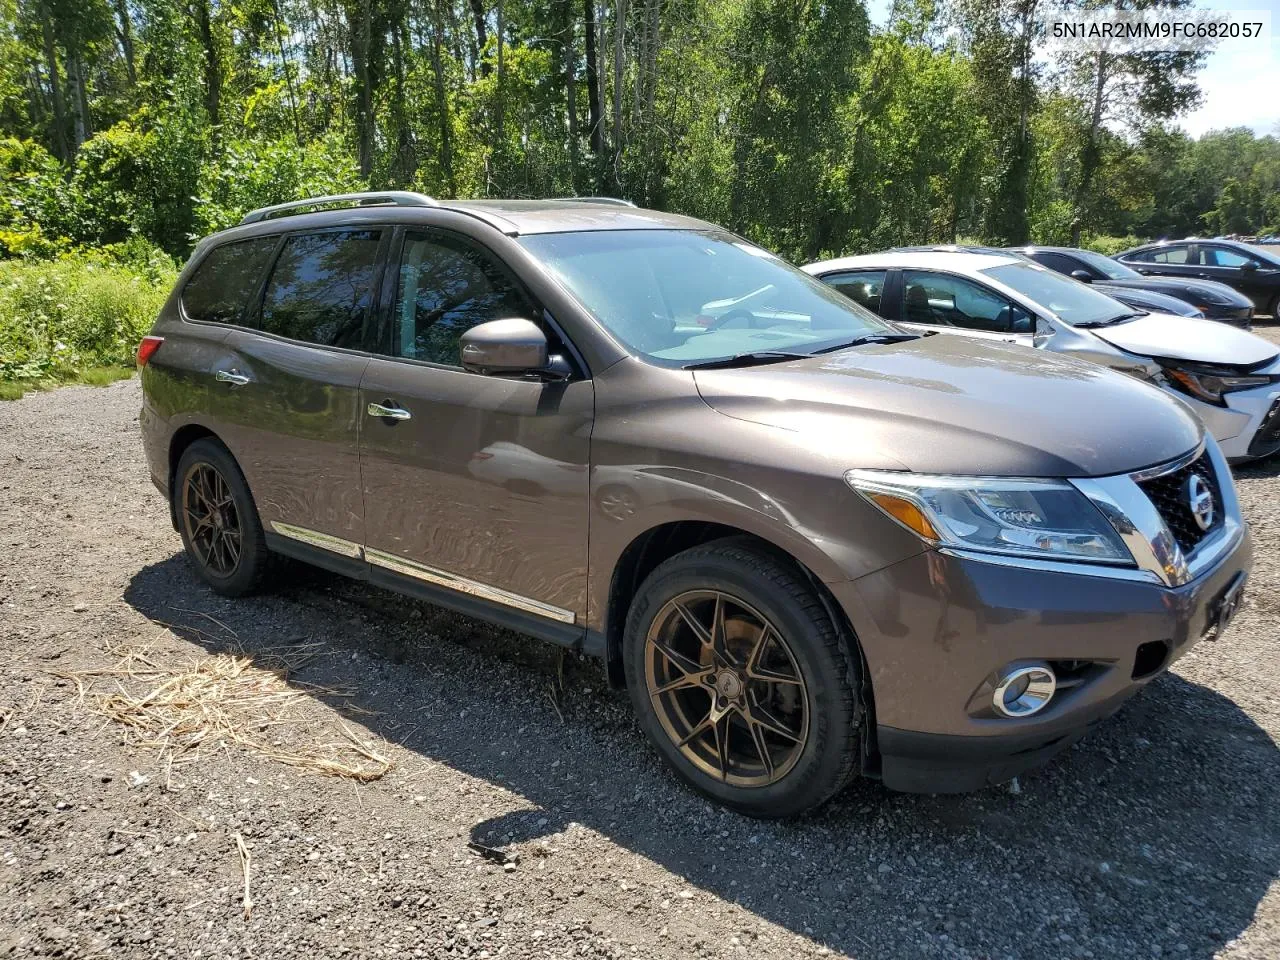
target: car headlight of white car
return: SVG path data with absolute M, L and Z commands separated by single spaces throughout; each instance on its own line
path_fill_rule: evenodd
M 1178 391 L 1206 402 L 1226 407 L 1225 395 L 1232 392 L 1249 389 L 1280 381 L 1280 377 L 1267 374 L 1248 374 L 1229 368 L 1221 368 L 1204 365 L 1166 361 L 1162 363 L 1162 379 L 1165 384 Z

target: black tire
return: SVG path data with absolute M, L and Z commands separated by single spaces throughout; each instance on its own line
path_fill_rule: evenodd
M 745 815 L 763 818 L 795 817 L 818 808 L 840 791 L 856 774 L 860 726 L 864 713 L 859 699 L 860 663 L 852 637 L 844 636 L 804 575 L 786 560 L 766 552 L 748 540 L 734 538 L 714 542 L 685 551 L 659 565 L 641 585 L 629 611 L 625 630 L 623 658 L 627 683 L 640 726 L 667 763 L 687 783 L 706 796 Z M 672 711 L 664 705 L 662 685 L 652 674 L 664 656 L 647 642 L 652 628 L 667 644 L 663 623 L 673 623 L 678 632 L 688 624 L 687 619 L 671 619 L 677 598 L 696 597 L 709 592 L 723 596 L 726 608 L 739 601 L 767 619 L 803 683 L 795 697 L 804 700 L 806 740 L 791 753 L 787 770 L 779 772 L 765 759 L 761 767 L 778 780 L 749 786 L 727 782 L 729 774 L 712 775 L 683 751 L 670 730 Z M 720 703 L 721 680 L 707 676 L 698 687 L 681 694 L 690 698 L 705 697 L 708 704 Z M 736 715 L 738 744 L 753 725 L 741 711 Z M 769 751 L 752 742 L 758 757 Z M 729 771 L 735 761 L 720 763 L 720 770 Z M 726 728 L 723 741 L 730 743 L 734 735 Z M 713 623 L 721 608 L 718 599 L 714 608 Z M 720 734 L 717 729 L 715 744 L 719 754 Z M 715 712 L 708 706 L 708 720 Z
M 175 472 L 171 495 L 180 533 L 187 556 L 199 576 L 218 593 L 232 598 L 252 593 L 261 587 L 269 570 L 271 559 L 255 504 L 240 469 L 227 449 L 218 441 L 206 437 L 194 442 L 183 452 Z M 224 516 L 232 517 L 239 530 L 239 545 L 233 564 L 216 562 L 207 557 L 212 551 L 206 549 L 183 497 L 193 497 L 193 502 L 199 498 L 187 489 L 196 472 L 211 469 L 225 482 L 232 510 L 225 510 Z
M 1271 304 L 1270 315 L 1271 320 L 1280 324 L 1280 295 L 1277 295 Z

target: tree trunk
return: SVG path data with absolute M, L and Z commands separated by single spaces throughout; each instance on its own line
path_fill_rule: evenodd
M 67 70 L 67 84 L 72 106 L 72 152 L 76 154 L 91 133 L 91 126 L 89 115 L 83 65 L 78 51 L 68 47 L 65 58 Z
M 53 122 L 52 141 L 54 151 L 60 159 L 67 161 L 73 158 L 66 138 L 67 132 L 67 113 L 59 71 L 52 21 L 47 16 L 43 20 L 43 44 L 53 108 Z
M 577 193 L 577 178 L 579 163 L 579 141 L 576 78 L 575 20 L 573 0 L 563 0 L 563 54 L 570 163 L 570 178 L 571 192 Z
M 588 86 L 589 132 L 590 147 L 598 160 L 604 153 L 601 100 L 601 89 L 597 48 L 597 36 L 598 24 L 596 0 L 584 0 L 586 76 Z
M 272 0 L 275 19 L 274 25 L 276 36 L 278 53 L 288 92 L 296 143 L 301 145 L 303 141 L 299 116 L 297 97 L 297 93 L 284 45 L 284 37 L 287 27 L 280 8 L 279 0 Z M 124 0 L 117 0 L 123 4 Z
M 1100 150 L 1098 138 L 1105 107 L 1105 92 L 1110 64 L 1106 51 L 1098 51 L 1096 55 L 1093 100 L 1090 113 L 1090 122 L 1081 153 L 1080 177 L 1075 198 L 1075 220 L 1072 233 L 1078 237 L 1079 228 L 1087 222 L 1090 193 L 1093 181 L 1100 163 Z
M 352 64 L 355 82 L 356 101 L 355 105 L 358 151 L 358 164 L 361 177 L 367 180 L 371 175 L 373 167 L 374 122 L 373 111 L 371 54 L 372 18 L 369 0 L 362 0 L 355 8 L 348 8 Z
M 402 7 L 392 31 L 392 59 L 395 76 L 395 91 L 392 108 L 396 129 L 396 178 L 401 186 L 410 186 L 417 170 L 417 162 L 413 139 L 413 133 L 406 110 L 404 48 L 409 45 L 405 13 Z
M 115 0 L 114 7 L 117 20 L 115 26 L 117 35 L 120 42 L 126 66 L 126 71 L 130 86 L 136 85 L 137 79 L 134 42 L 131 21 L 126 0 Z
M 445 0 L 435 0 L 433 7 L 433 33 L 431 45 L 431 57 L 438 116 L 440 147 L 440 165 L 450 197 L 457 195 L 453 162 L 450 117 L 450 110 L 447 98 L 443 65 L 442 49 L 444 29 L 441 14 L 441 4 Z
M 504 136 L 505 108 L 503 84 L 505 71 L 504 66 L 504 35 L 505 31 L 504 14 L 504 0 L 497 0 L 496 10 L 497 50 L 496 107 L 496 143 L 500 145 Z
M 205 91 L 205 105 L 209 123 L 211 140 L 216 151 L 220 138 L 220 117 L 221 65 L 212 30 L 210 0 L 197 0 L 195 7 L 195 17 L 203 51 Z
M 625 30 L 628 4 L 628 0 L 615 0 L 613 83 L 613 159 L 612 182 L 615 188 L 619 185 L 619 169 L 625 144 L 625 137 L 622 124 L 622 105 L 625 94 L 624 82 L 626 59 Z
M 488 39 L 484 5 L 482 0 L 470 0 L 470 6 L 474 20 L 476 52 L 475 57 L 480 63 L 480 71 L 482 76 L 488 76 L 490 72 L 490 65 L 483 57 L 483 52 Z

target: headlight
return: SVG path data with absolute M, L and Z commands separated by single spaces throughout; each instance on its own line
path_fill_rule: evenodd
M 1219 291 L 1210 289 L 1200 289 L 1196 288 L 1195 295 L 1206 303 L 1217 305 L 1228 305 L 1234 302 L 1232 297 Z
M 1275 378 L 1268 375 L 1239 375 L 1228 371 L 1180 366 L 1166 365 L 1163 370 L 1164 378 L 1169 385 L 1181 392 L 1201 400 L 1221 406 L 1226 406 L 1225 394 L 1271 383 Z
M 1131 565 L 1134 559 L 1111 524 L 1083 494 L 1066 481 L 923 475 L 854 469 L 845 474 L 846 483 L 889 516 L 931 543 L 978 551 L 1027 557 Z

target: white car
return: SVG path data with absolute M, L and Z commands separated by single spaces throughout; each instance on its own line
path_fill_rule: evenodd
M 1262 458 L 1280 450 L 1280 352 L 1275 345 L 1253 334 L 1208 320 L 1137 310 L 1081 283 L 1014 254 L 990 249 L 928 248 L 891 251 L 812 263 L 802 268 L 878 314 L 914 331 L 946 333 L 1014 343 L 1085 358 L 1157 384 L 1192 406 L 1231 460 Z

